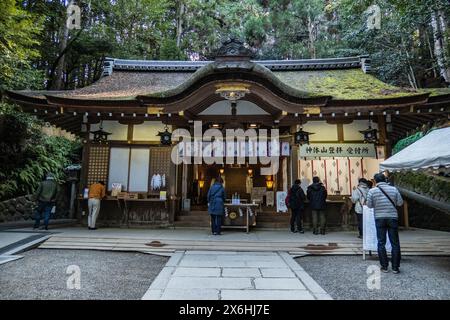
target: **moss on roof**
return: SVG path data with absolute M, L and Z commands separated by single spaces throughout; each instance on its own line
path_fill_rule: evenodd
M 430 97 L 431 96 L 445 95 L 450 94 L 450 88 L 422 88 L 424 89 L 419 89 L 420 92 L 425 93 L 430 93 Z
M 363 99 L 386 98 L 391 98 L 407 96 L 416 94 L 420 92 L 409 89 L 396 87 L 383 82 L 371 75 L 365 73 L 360 69 L 346 69 L 344 70 L 330 70 L 308 71 L 297 71 L 273 72 L 276 76 L 285 83 L 297 89 L 306 91 L 318 95 L 327 95 L 331 96 L 335 99 Z
M 413 90 L 408 88 L 401 88 L 390 85 L 379 80 L 372 75 L 364 73 L 360 68 L 353 69 L 298 71 L 271 71 L 262 65 L 251 62 L 242 62 L 234 67 L 250 71 L 256 76 L 266 79 L 284 92 L 292 96 L 303 98 L 322 96 L 330 96 L 334 99 L 350 100 L 405 97 L 418 94 L 429 93 L 433 96 L 450 94 L 450 88 L 434 88 Z M 217 63 L 210 63 L 194 72 L 122 71 L 114 71 L 111 76 L 104 77 L 89 86 L 79 89 L 64 91 L 22 91 L 21 93 L 28 96 L 43 98 L 47 95 L 78 99 L 109 100 L 131 100 L 140 95 L 151 97 L 166 97 L 178 94 L 186 90 L 198 80 L 217 71 Z
M 203 78 L 216 72 L 220 72 L 228 67 L 235 70 L 241 70 L 245 72 L 252 72 L 255 77 L 260 77 L 270 82 L 284 92 L 295 97 L 302 98 L 310 98 L 318 95 L 309 92 L 301 88 L 297 88 L 284 83 L 282 79 L 276 77 L 272 71 L 262 65 L 248 61 L 243 61 L 239 62 L 216 62 L 210 63 L 197 70 L 189 79 L 177 86 L 166 91 L 154 92 L 149 92 L 144 96 L 151 97 L 156 97 L 160 98 L 172 96 L 179 94 L 186 90 L 198 81 Z

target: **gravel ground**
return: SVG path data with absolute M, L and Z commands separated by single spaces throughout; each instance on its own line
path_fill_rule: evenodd
M 403 256 L 401 261 L 400 274 L 393 274 L 390 267 L 388 273 L 381 273 L 380 288 L 369 290 L 366 283 L 370 274 L 366 274 L 368 266 L 372 265 L 379 266 L 377 256 L 366 257 L 367 261 L 363 261 L 361 256 L 308 256 L 295 259 L 334 299 L 341 300 L 407 300 L 440 299 L 450 300 L 450 257 Z
M 19 254 L 25 257 L 15 261 L 0 265 L 0 299 L 75 299 L 79 300 L 90 299 L 140 299 L 147 290 L 154 279 L 164 266 L 168 259 L 167 257 L 139 253 L 109 252 L 85 250 L 65 250 L 35 249 Z M 68 265 L 77 265 L 80 269 L 80 289 L 67 289 L 67 281 L 71 274 L 66 273 Z

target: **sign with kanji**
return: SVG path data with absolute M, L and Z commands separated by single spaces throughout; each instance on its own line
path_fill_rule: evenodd
M 301 145 L 299 151 L 299 157 L 353 157 L 360 158 L 365 157 L 376 158 L 376 149 L 374 144 L 364 143 L 355 144 L 349 143 L 334 143 L 324 144 L 318 143 L 316 144 Z

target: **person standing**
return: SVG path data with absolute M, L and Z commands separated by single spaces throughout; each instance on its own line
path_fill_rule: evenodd
M 35 195 L 38 204 L 35 210 L 35 223 L 33 229 L 39 228 L 40 224 L 41 215 L 44 214 L 44 229 L 48 231 L 48 226 L 52 209 L 55 204 L 58 191 L 58 187 L 57 183 L 54 178 L 53 174 L 48 173 L 45 180 L 40 183 Z
M 307 192 L 307 197 L 309 201 L 312 212 L 313 234 L 319 234 L 325 235 L 326 218 L 325 214 L 327 194 L 327 190 L 321 182 L 319 177 L 315 176 L 317 177 L 313 177 L 313 183 L 308 187 Z M 320 218 L 320 228 L 317 226 Z
M 222 178 L 218 177 L 216 181 L 212 184 L 207 194 L 208 210 L 209 215 L 210 213 L 211 219 L 211 226 L 213 235 L 221 235 L 221 228 L 222 220 L 224 213 L 225 190 L 222 184 Z
M 101 203 L 101 199 L 105 197 L 106 190 L 105 189 L 105 184 L 103 181 L 99 181 L 93 184 L 89 187 L 88 212 L 89 210 L 88 219 L 88 230 L 96 230 L 96 222 L 100 209 Z
M 289 192 L 289 196 L 288 203 L 290 210 L 291 208 L 291 213 L 290 226 L 291 232 L 296 233 L 294 232 L 304 233 L 302 220 L 303 220 L 304 205 L 306 197 L 304 192 L 300 185 L 301 181 L 297 179 L 294 183 Z M 295 229 L 295 225 L 297 225 L 297 230 Z
M 386 232 L 388 235 L 392 248 L 391 257 L 391 261 L 393 273 L 399 273 L 401 254 L 399 237 L 398 232 L 398 215 L 397 208 L 403 204 L 403 200 L 398 190 L 386 182 L 386 178 L 384 174 L 378 172 L 374 177 L 376 183 L 375 187 L 369 190 L 367 197 L 367 206 L 374 209 L 374 213 L 378 244 L 378 254 L 382 272 L 388 272 L 388 265 L 389 263 L 385 247 L 386 243 Z
M 359 182 L 357 187 L 352 193 L 351 200 L 355 205 L 355 211 L 357 219 L 359 235 L 357 237 L 361 239 L 363 235 L 363 206 L 366 205 L 367 200 L 367 196 L 369 189 L 368 183 L 367 179 L 363 178 L 360 178 L 358 182 Z

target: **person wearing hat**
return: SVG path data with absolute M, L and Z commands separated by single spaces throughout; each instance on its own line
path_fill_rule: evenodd
M 45 180 L 40 183 L 35 195 L 37 202 L 37 206 L 35 210 L 35 220 L 34 229 L 39 228 L 42 214 L 44 215 L 44 229 L 48 231 L 48 226 L 52 209 L 55 204 L 56 200 L 56 196 L 58 191 L 58 185 L 52 173 L 48 173 Z

